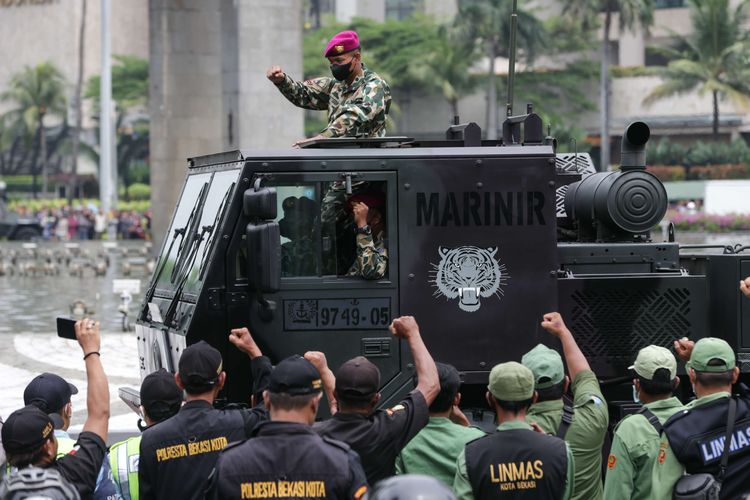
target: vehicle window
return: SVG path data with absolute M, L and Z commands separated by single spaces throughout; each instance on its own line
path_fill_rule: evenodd
M 187 255 L 186 247 L 189 246 L 186 236 L 196 217 L 201 207 L 200 200 L 203 193 L 208 187 L 212 173 L 206 173 L 189 176 L 185 186 L 174 216 L 172 224 L 168 233 L 166 245 L 163 250 L 164 267 L 158 278 L 157 289 L 176 289 L 179 276 L 177 267 L 180 260 Z
M 319 230 L 320 206 L 317 200 L 317 185 L 313 184 L 300 184 L 288 186 L 277 186 L 277 218 L 281 240 L 281 267 L 282 277 L 298 276 L 299 277 L 320 275 L 320 247 Z
M 322 200 L 321 204 L 322 238 L 325 247 L 328 240 L 336 243 L 330 247 L 336 247 L 327 256 L 324 252 L 326 274 L 332 274 L 371 279 L 378 279 L 387 276 L 386 182 L 352 182 L 352 194 L 347 194 L 345 183 L 340 181 L 322 183 Z M 355 221 L 355 213 L 359 207 L 364 208 L 367 214 L 364 218 L 369 232 L 368 238 L 359 238 Z
M 341 181 L 308 181 L 292 182 L 278 179 L 266 184 L 276 188 L 278 208 L 276 221 L 279 225 L 281 240 L 281 277 L 299 277 L 348 276 L 354 278 L 378 279 L 387 276 L 386 182 L 353 182 L 351 194 L 347 194 L 345 183 Z M 368 205 L 367 219 L 371 234 L 366 252 L 358 252 L 358 236 L 354 215 L 354 206 L 360 202 Z M 245 249 L 243 244 L 237 256 L 237 278 L 246 277 Z

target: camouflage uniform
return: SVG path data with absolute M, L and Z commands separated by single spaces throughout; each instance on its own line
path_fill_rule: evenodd
M 285 277 L 312 276 L 317 276 L 317 268 L 316 247 L 315 243 L 311 237 L 304 237 L 281 244 L 281 274 Z
M 356 259 L 345 276 L 351 277 L 360 277 L 370 280 L 382 279 L 386 275 L 387 267 L 388 257 L 383 238 L 383 231 L 375 238 L 371 235 L 357 234 L 357 254 Z
M 296 106 L 313 110 L 328 110 L 328 125 L 320 134 L 326 137 L 385 137 L 386 117 L 391 100 L 390 87 L 380 76 L 368 69 L 362 64 L 363 74 L 355 79 L 351 85 L 328 77 L 315 78 L 304 82 L 296 82 L 287 75 L 284 81 L 277 85 L 282 94 Z

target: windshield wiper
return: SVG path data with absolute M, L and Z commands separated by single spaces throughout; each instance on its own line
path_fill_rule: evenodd
M 203 210 L 205 199 L 208 193 L 209 182 L 205 182 L 201 189 L 188 219 L 186 226 L 186 238 L 182 239 L 180 246 L 175 257 L 175 263 L 170 276 L 170 282 L 174 284 L 182 274 L 185 261 L 183 258 L 186 250 L 189 252 L 193 245 L 193 240 L 197 232 L 198 226 L 202 217 Z
M 203 280 L 205 272 L 207 268 L 207 257 L 214 239 L 218 225 L 230 196 L 236 183 L 232 182 L 226 192 L 215 216 L 213 224 L 210 226 L 211 230 L 209 238 L 204 248 L 199 269 L 199 280 Z

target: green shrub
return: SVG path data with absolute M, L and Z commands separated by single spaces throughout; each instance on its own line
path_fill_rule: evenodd
M 647 160 L 649 164 L 656 165 L 684 165 L 687 155 L 687 148 L 678 143 L 674 143 L 663 137 L 659 142 L 650 144 L 647 148 Z
M 648 166 L 647 170 L 658 178 L 663 182 L 685 181 L 686 177 L 685 169 L 683 166 L 667 165 L 656 165 L 652 166 Z
M 129 186 L 128 191 L 131 200 L 150 200 L 151 189 L 149 185 L 141 183 L 134 183 Z
M 730 143 L 710 142 L 698 141 L 687 146 L 672 142 L 663 137 L 659 142 L 651 144 L 647 147 L 647 159 L 649 164 L 658 165 L 699 165 L 697 166 L 736 164 L 750 164 L 750 149 L 743 139 L 738 139 Z

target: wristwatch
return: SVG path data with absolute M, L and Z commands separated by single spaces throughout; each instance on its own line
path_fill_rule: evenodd
M 365 226 L 356 228 L 356 233 L 358 234 L 367 235 L 371 235 L 371 228 L 369 225 L 365 225 Z

